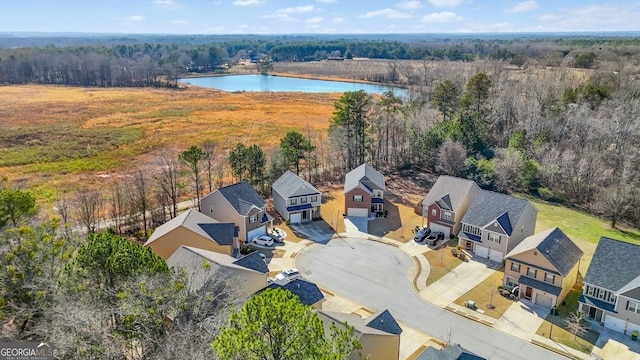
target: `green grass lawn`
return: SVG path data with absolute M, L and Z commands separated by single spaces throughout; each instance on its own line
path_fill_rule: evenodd
M 597 244 L 601 236 L 603 236 L 634 243 L 640 243 L 640 232 L 629 229 L 612 229 L 607 221 L 603 219 L 578 210 L 551 203 L 532 197 L 527 197 L 534 205 L 538 210 L 536 233 L 542 231 L 558 226 L 571 238 L 577 240 L 582 240 Z

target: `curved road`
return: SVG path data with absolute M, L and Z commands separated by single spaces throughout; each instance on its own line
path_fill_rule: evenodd
M 566 359 L 565 357 L 458 315 L 432 305 L 421 298 L 414 292 L 407 274 L 414 264 L 411 258 L 395 247 L 374 241 L 356 238 L 336 238 L 325 244 L 317 243 L 307 247 L 296 257 L 296 266 L 305 278 L 335 293 L 376 311 L 388 309 L 397 320 L 422 332 L 444 339 L 449 338 L 452 343 L 458 343 L 468 350 L 488 359 Z

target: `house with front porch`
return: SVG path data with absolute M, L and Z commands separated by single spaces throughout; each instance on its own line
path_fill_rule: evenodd
M 527 237 L 505 256 L 505 267 L 503 279 L 503 285 L 510 288 L 518 287 L 518 296 L 540 305 L 550 308 L 561 304 L 565 297 L 571 290 L 576 283 L 579 266 L 583 251 L 557 227 L 552 229 Z
M 257 236 L 266 234 L 268 225 L 272 227 L 273 218 L 267 214 L 265 208 L 266 204 L 264 200 L 248 183 L 243 181 L 239 183 L 217 189 L 201 199 L 201 211 L 208 216 L 222 222 L 233 222 L 238 228 L 238 239 L 242 242 L 246 242 Z
M 346 174 L 344 184 L 345 206 L 344 213 L 348 216 L 356 216 L 367 217 L 374 213 L 382 213 L 384 210 L 384 194 L 386 187 L 384 176 L 368 164 L 365 163 Z
M 640 257 L 640 245 L 630 243 L 605 237 L 601 237 L 583 281 L 583 292 L 579 299 L 579 309 L 587 314 L 588 318 L 598 322 L 608 328 L 628 335 L 633 331 L 640 331 L 640 269 L 639 265 Z
M 471 204 L 476 194 L 480 192 L 480 188 L 474 181 L 450 176 L 440 176 L 422 202 L 422 212 L 423 218 L 426 218 L 428 227 L 433 231 L 443 232 L 447 238 L 452 234 L 456 235 L 460 232 L 462 218 Z
M 461 221 L 461 230 L 458 234 L 460 246 L 467 251 L 473 252 L 477 256 L 499 262 L 525 238 L 534 234 L 537 216 L 537 210 L 528 200 L 490 191 L 481 190 L 476 195 Z
M 284 174 L 277 179 L 272 185 L 273 206 L 283 218 L 286 221 L 293 223 L 307 222 L 320 217 L 321 195 L 320 191 L 309 183 L 288 169 Z

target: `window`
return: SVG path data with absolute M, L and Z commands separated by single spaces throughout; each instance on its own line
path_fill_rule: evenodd
M 253 214 L 255 215 L 251 215 L 249 221 L 250 223 L 254 223 L 258 221 L 258 214 Z
M 593 296 L 594 290 L 595 289 L 591 286 L 587 286 L 587 295 L 589 295 Z
M 445 211 L 443 214 L 443 219 L 447 220 L 451 220 L 452 216 L 451 212 Z
M 518 273 L 520 272 L 520 264 L 519 264 L 512 262 L 511 265 L 511 270 Z
M 632 301 L 628 301 L 627 304 L 626 310 L 638 313 L 640 314 L 640 303 Z
M 361 195 L 354 195 L 353 197 L 353 201 L 356 202 L 363 202 L 363 196 Z
M 290 205 L 293 206 L 293 205 L 297 205 L 297 199 L 291 199 L 290 201 Z
M 500 235 L 493 233 L 489 233 L 488 238 L 489 241 L 493 241 L 494 242 L 499 243 L 501 242 L 501 238 Z
M 431 214 L 431 216 L 435 217 L 436 215 L 437 217 L 437 211 L 436 209 L 432 209 Z
M 316 196 L 318 195 L 315 195 L 311 197 L 311 201 L 313 202 L 317 202 L 318 197 Z
M 303 198 L 300 198 L 300 203 L 302 204 L 306 204 L 308 201 L 309 200 L 305 197 L 301 197 Z
M 374 190 L 374 195 L 372 196 L 379 198 L 381 198 L 383 194 L 382 190 Z
M 553 284 L 555 280 L 555 275 L 547 273 L 545 275 L 545 282 Z
M 537 272 L 537 270 L 530 267 L 528 267 L 527 275 L 530 277 L 535 278 L 536 278 Z
M 518 285 L 517 281 L 513 278 L 511 277 L 507 277 L 506 285 L 507 287 L 514 288 L 518 286 Z

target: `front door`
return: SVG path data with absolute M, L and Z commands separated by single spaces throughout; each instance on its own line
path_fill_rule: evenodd
M 525 298 L 529 300 L 531 300 L 532 294 L 532 288 L 527 286 L 525 292 Z
M 302 214 L 302 219 L 308 219 L 308 211 L 303 211 Z
M 472 251 L 473 246 L 473 242 L 468 240 L 464 243 L 466 243 L 465 247 L 467 251 Z
M 593 319 L 595 319 L 596 313 L 596 308 L 594 307 L 590 307 L 589 312 L 589 317 Z

